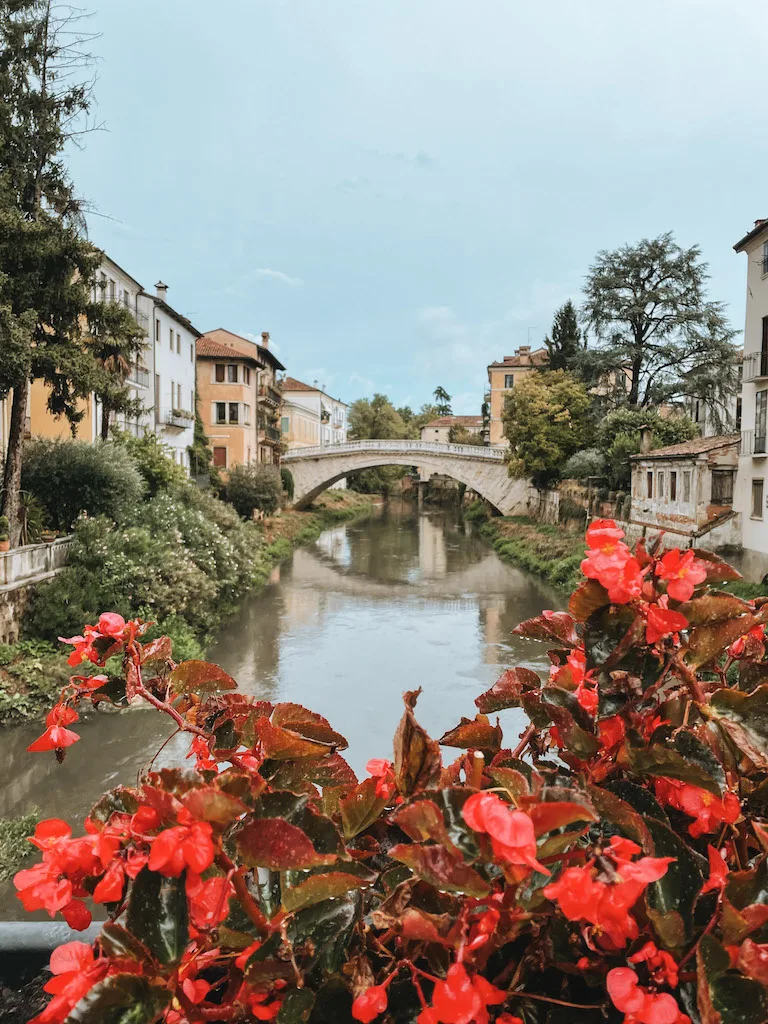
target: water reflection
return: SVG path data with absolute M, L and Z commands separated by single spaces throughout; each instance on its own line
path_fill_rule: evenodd
M 495 680 L 501 668 L 518 663 L 545 672 L 547 664 L 543 646 L 510 635 L 515 624 L 546 607 L 560 607 L 560 596 L 540 581 L 500 561 L 485 541 L 453 515 L 432 512 L 420 515 L 409 506 L 388 505 L 376 519 L 327 530 L 312 547 L 299 550 L 276 570 L 265 592 L 246 601 L 237 617 L 227 625 L 209 656 L 228 670 L 246 692 L 270 700 L 296 700 L 322 713 L 350 740 L 349 760 L 359 773 L 368 757 L 390 755 L 392 735 L 401 714 L 401 691 L 423 685 L 417 716 L 434 736 L 453 726 L 462 714 L 474 714 L 473 698 Z M 59 767 L 52 757 L 26 754 L 25 747 L 40 731 L 36 725 L 2 733 L 6 770 L 0 794 L 0 817 L 11 816 L 36 806 L 44 813 L 77 822 L 106 787 L 132 782 L 170 732 L 167 722 L 151 711 L 133 710 L 120 715 L 94 713 L 79 730 L 83 740 L 69 751 L 65 764 Z M 158 765 L 183 763 L 188 743 L 176 736 L 163 750 Z M 507 739 L 512 743 L 521 726 L 514 711 L 501 714 Z M 13 900 L 0 898 L 0 917 L 12 912 Z

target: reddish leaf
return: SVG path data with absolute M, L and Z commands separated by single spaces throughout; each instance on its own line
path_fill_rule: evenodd
M 575 628 L 574 619 L 568 613 L 545 610 L 539 616 L 523 621 L 512 632 L 518 635 L 540 640 L 554 641 L 564 646 L 571 647 L 579 646 L 580 640 Z
M 750 695 L 734 689 L 722 688 L 712 696 L 709 706 L 704 709 L 731 738 L 739 750 L 753 761 L 756 766 L 764 770 L 768 768 L 768 683 L 758 687 Z
M 730 644 L 740 636 L 748 632 L 758 621 L 754 615 L 746 614 L 709 624 L 696 627 L 690 632 L 688 643 L 684 650 L 686 663 L 694 669 L 704 665 L 721 655 Z
M 303 792 L 309 787 L 349 786 L 357 784 L 357 778 L 353 770 L 340 754 L 328 754 L 317 758 L 303 758 L 296 762 L 287 761 L 281 762 L 269 778 L 270 784 L 276 788 L 299 792 Z
M 414 907 L 407 907 L 395 923 L 396 928 L 404 939 L 426 942 L 435 942 L 445 945 L 452 945 L 456 937 L 451 933 L 455 931 L 457 921 L 448 914 L 439 915 L 431 914 Z
M 209 693 L 222 690 L 234 690 L 237 686 L 236 682 L 218 666 L 203 661 L 192 660 L 183 662 L 177 666 L 169 676 L 169 681 L 173 689 L 177 694 L 190 693 Z
M 531 670 L 524 668 L 512 668 L 505 671 L 491 688 L 474 700 L 479 711 L 484 714 L 490 714 L 505 709 L 519 706 L 519 698 L 524 691 L 537 688 L 540 684 L 540 677 Z
M 349 839 L 363 831 L 376 821 L 380 816 L 387 803 L 386 797 L 377 794 L 378 782 L 377 778 L 368 778 L 356 786 L 339 800 L 338 809 L 341 815 L 343 829 L 345 837 Z
M 170 659 L 172 655 L 172 642 L 170 638 L 166 636 L 162 636 L 142 646 L 141 653 L 141 663 L 143 664 L 155 660 L 160 660 L 165 661 Z
M 421 690 L 404 692 L 405 710 L 397 729 L 394 740 L 394 767 L 395 779 L 398 790 L 403 796 L 408 796 L 419 789 L 424 789 L 435 783 L 439 777 L 441 762 L 439 744 L 429 736 L 416 720 L 413 711 Z
M 742 973 L 760 982 L 768 988 L 768 945 L 755 943 L 751 938 L 746 938 L 741 946 L 737 966 Z
M 535 833 L 537 838 L 546 833 L 577 822 L 592 822 L 600 820 L 597 814 L 591 809 L 581 804 L 570 802 L 555 801 L 549 802 L 534 803 L 524 808 L 534 824 Z
M 501 766 L 499 767 L 489 767 L 488 773 L 497 785 L 505 789 L 510 795 L 516 803 L 523 796 L 528 795 L 530 788 L 527 780 L 523 774 L 516 769 Z
M 732 594 L 715 592 L 706 594 L 679 605 L 677 610 L 687 618 L 691 627 L 696 627 L 721 621 L 745 614 L 752 614 L 753 608 L 746 602 Z
M 334 731 L 327 720 L 322 716 L 294 703 L 280 703 L 275 706 L 272 716 L 272 725 L 296 734 L 300 737 L 323 745 L 327 748 L 342 750 L 348 746 L 346 739 L 340 734 Z
M 398 809 L 392 816 L 393 822 L 412 839 L 417 842 L 423 842 L 433 840 L 452 850 L 456 849 L 449 835 L 442 812 L 432 800 L 426 799 L 420 799 Z
M 607 592 L 597 580 L 588 579 L 581 582 L 571 596 L 569 602 L 569 611 L 576 622 L 586 622 L 593 613 L 610 604 L 610 600 Z
M 348 870 L 345 864 L 341 870 L 312 875 L 297 885 L 288 887 L 283 885 L 281 891 L 283 908 L 291 913 L 325 900 L 338 898 L 353 890 L 367 887 L 373 884 L 377 877 L 375 873 L 363 870 L 353 873 Z
M 194 789 L 185 795 L 183 802 L 192 815 L 197 819 L 211 822 L 222 825 L 228 825 L 248 811 L 248 807 L 237 798 L 213 786 L 205 786 L 198 789 Z
M 442 891 L 461 893 L 478 898 L 485 896 L 490 892 L 490 886 L 475 870 L 461 859 L 439 845 L 424 846 L 400 844 L 392 848 L 390 852 L 391 857 L 405 864 L 419 877 L 431 885 Z
M 719 556 L 711 552 L 701 549 L 693 549 L 694 555 L 707 571 L 706 583 L 715 583 L 731 581 L 742 579 L 742 574 L 734 568 Z
M 492 726 L 485 715 L 478 714 L 474 720 L 463 718 L 458 726 L 444 734 L 439 741 L 440 745 L 453 746 L 468 749 L 477 749 L 490 752 L 494 752 L 500 749 L 503 736 L 500 725 Z
M 262 745 L 263 750 L 266 757 L 275 760 L 280 760 L 296 758 L 315 758 L 327 752 L 328 748 L 323 742 L 315 742 L 305 739 L 293 732 L 274 726 L 267 718 L 259 718 L 255 724 L 257 736 Z
M 236 836 L 236 844 L 243 861 L 250 867 L 261 867 L 277 870 L 304 869 L 333 863 L 338 859 L 335 854 L 319 854 L 315 849 L 310 839 L 300 828 L 279 818 L 263 818 L 250 821 Z

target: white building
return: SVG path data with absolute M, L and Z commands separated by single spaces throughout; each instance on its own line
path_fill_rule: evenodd
M 768 485 L 766 481 L 768 457 L 768 220 L 756 220 L 754 227 L 734 246 L 735 252 L 747 254 L 747 286 L 741 409 L 742 426 L 739 464 L 733 505 L 741 514 L 744 559 L 743 572 L 753 578 L 760 578 L 768 569 Z
M 155 296 L 144 293 L 144 300 L 147 304 L 154 345 L 154 383 L 153 406 L 154 429 L 161 440 L 169 447 L 171 455 L 178 464 L 188 468 L 188 448 L 193 442 L 195 415 L 196 361 L 196 343 L 201 334 L 188 319 L 171 307 L 167 301 L 168 286 L 158 281 Z
M 344 443 L 347 439 L 347 418 L 348 406 L 316 386 L 306 384 L 288 376 L 283 383 L 283 402 L 281 420 L 281 431 L 284 445 L 289 449 Z M 346 481 L 342 480 L 333 485 L 340 489 L 346 487 Z

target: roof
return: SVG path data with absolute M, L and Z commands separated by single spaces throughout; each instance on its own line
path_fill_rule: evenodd
M 764 231 L 768 228 L 768 219 L 757 219 L 755 223 L 754 227 L 743 237 L 733 247 L 736 252 L 741 252 L 749 243 L 755 239 Z
M 142 295 L 152 300 L 155 306 L 160 308 L 180 324 L 192 333 L 198 339 L 202 337 L 202 333 L 193 325 L 189 319 L 178 312 L 165 301 L 157 296 L 142 290 Z
M 316 393 L 323 395 L 333 401 L 346 406 L 346 403 L 341 402 L 339 399 L 335 399 L 324 391 L 316 386 L 312 386 L 300 381 L 295 378 L 288 376 L 283 380 L 283 390 L 284 394 L 291 391 L 295 392 Z
M 521 347 L 513 356 L 504 356 L 502 361 L 498 361 L 490 363 L 488 368 L 500 368 L 529 367 L 543 364 L 548 361 L 548 353 L 546 348 L 542 347 L 532 351 L 527 347 Z
M 284 371 L 286 368 L 268 347 L 259 344 L 251 339 L 240 335 L 225 328 L 220 327 L 207 332 L 208 335 L 221 333 L 226 334 L 243 342 L 250 346 L 254 346 L 258 351 L 259 357 L 266 359 L 277 370 Z
M 110 256 L 106 252 L 102 250 L 102 254 L 105 260 L 113 265 L 119 271 L 133 282 L 137 287 L 140 292 L 144 291 L 143 287 L 140 282 L 139 282 Z
M 631 456 L 631 460 L 667 458 L 677 458 L 704 454 L 718 449 L 738 445 L 740 438 L 740 434 L 731 434 L 695 438 L 687 441 Z
M 249 363 L 258 367 L 263 367 L 263 364 L 253 356 L 241 352 L 231 347 L 223 345 L 218 342 L 201 335 L 197 342 L 196 349 L 196 355 L 201 358 L 214 358 L 232 360 L 238 360 Z
M 440 427 L 463 426 L 468 428 L 473 427 L 482 428 L 483 424 L 483 416 L 445 416 L 439 417 L 425 424 L 426 427 Z

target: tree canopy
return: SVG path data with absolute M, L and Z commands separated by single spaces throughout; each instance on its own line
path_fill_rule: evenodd
M 716 420 L 738 388 L 738 352 L 733 343 L 734 333 L 725 315 L 723 304 L 706 298 L 707 267 L 697 246 L 685 249 L 676 243 L 671 232 L 598 254 L 586 277 L 583 317 L 597 339 L 597 346 L 587 360 L 593 379 L 601 378 L 621 393 L 624 403 L 635 409 L 672 403 L 685 397 L 705 400 Z
M 546 366 L 552 370 L 560 369 L 573 370 L 582 351 L 582 333 L 578 325 L 577 311 L 570 298 L 556 311 L 550 335 L 543 340 L 548 353 L 548 362 Z
M 542 484 L 557 479 L 560 470 L 571 455 L 587 445 L 589 436 L 591 400 L 584 384 L 570 373 L 559 369 L 528 375 L 510 391 L 506 398 L 502 415 L 505 436 L 510 442 L 510 473 L 515 476 L 532 476 L 535 482 Z

